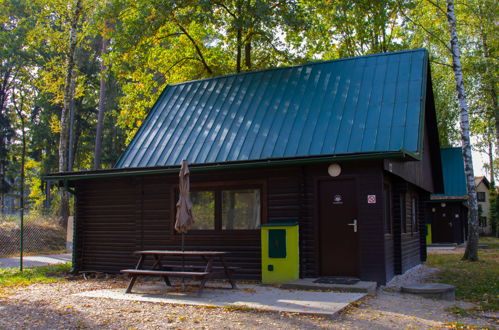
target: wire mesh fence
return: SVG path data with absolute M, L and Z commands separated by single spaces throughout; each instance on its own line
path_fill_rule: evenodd
M 35 213 L 24 214 L 23 229 L 23 253 L 27 255 L 55 253 L 64 251 L 66 247 L 66 230 L 58 223 L 60 222 L 58 217 L 47 216 Z M 20 218 L 18 214 L 0 216 L 0 257 L 12 257 L 19 256 L 21 244 L 21 233 Z

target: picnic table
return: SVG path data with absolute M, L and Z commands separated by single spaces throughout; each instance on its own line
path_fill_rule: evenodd
M 198 291 L 198 297 L 202 294 L 205 285 L 208 280 L 221 275 L 225 275 L 233 289 L 237 289 L 236 284 L 232 277 L 232 273 L 236 270 L 236 267 L 228 267 L 224 259 L 227 252 L 215 251 L 190 251 L 168 250 L 147 250 L 143 251 L 137 251 L 133 253 L 140 256 L 135 269 L 125 269 L 120 272 L 129 274 L 131 278 L 127 288 L 126 293 L 130 293 L 136 280 L 139 275 L 153 275 L 162 277 L 167 285 L 172 286 L 169 277 L 190 277 L 200 279 L 200 285 Z M 199 257 L 202 265 L 187 265 L 169 264 L 168 257 L 179 257 Z M 154 262 L 152 268 L 144 269 L 144 262 L 148 256 L 153 258 Z M 221 266 L 214 266 L 215 261 L 220 261 Z

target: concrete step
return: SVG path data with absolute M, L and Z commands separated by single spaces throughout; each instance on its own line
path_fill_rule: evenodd
M 451 285 L 439 283 L 422 283 L 420 284 L 414 284 L 401 287 L 401 292 L 413 294 L 428 298 L 453 301 L 455 300 L 455 287 Z
M 305 278 L 286 282 L 278 285 L 278 287 L 283 289 L 306 290 L 335 291 L 344 292 L 376 293 L 377 282 L 362 281 L 352 284 L 338 284 L 316 283 L 317 278 Z

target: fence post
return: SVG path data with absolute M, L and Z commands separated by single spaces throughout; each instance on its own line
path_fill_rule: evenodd
M 25 208 L 21 207 L 20 212 L 20 270 L 22 273 L 23 269 L 23 245 L 24 227 L 24 209 Z

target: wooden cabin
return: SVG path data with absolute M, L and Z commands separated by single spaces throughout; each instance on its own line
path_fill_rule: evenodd
M 468 229 L 468 214 L 467 201 L 468 197 L 462 152 L 462 148 L 441 148 L 441 159 L 443 171 L 444 185 L 444 194 L 431 194 L 431 199 L 428 203 L 429 226 L 432 228 L 428 232 L 431 236 L 431 243 L 464 243 L 467 237 Z
M 165 88 L 132 141 L 113 169 L 96 171 L 52 174 L 48 179 L 70 187 L 75 196 L 75 269 L 114 272 L 133 266 L 136 261 L 133 251 L 147 249 L 180 249 L 181 239 L 174 229 L 179 167 L 184 158 L 190 163 L 192 196 L 196 225 L 186 236 L 186 249 L 230 251 L 229 264 L 240 267 L 239 278 L 261 279 L 261 256 L 260 225 L 265 223 L 298 221 L 299 227 L 300 277 L 351 276 L 381 284 L 425 261 L 425 203 L 432 193 L 443 192 L 439 145 L 428 55 L 425 49 L 380 54 L 250 72 L 170 85 Z

